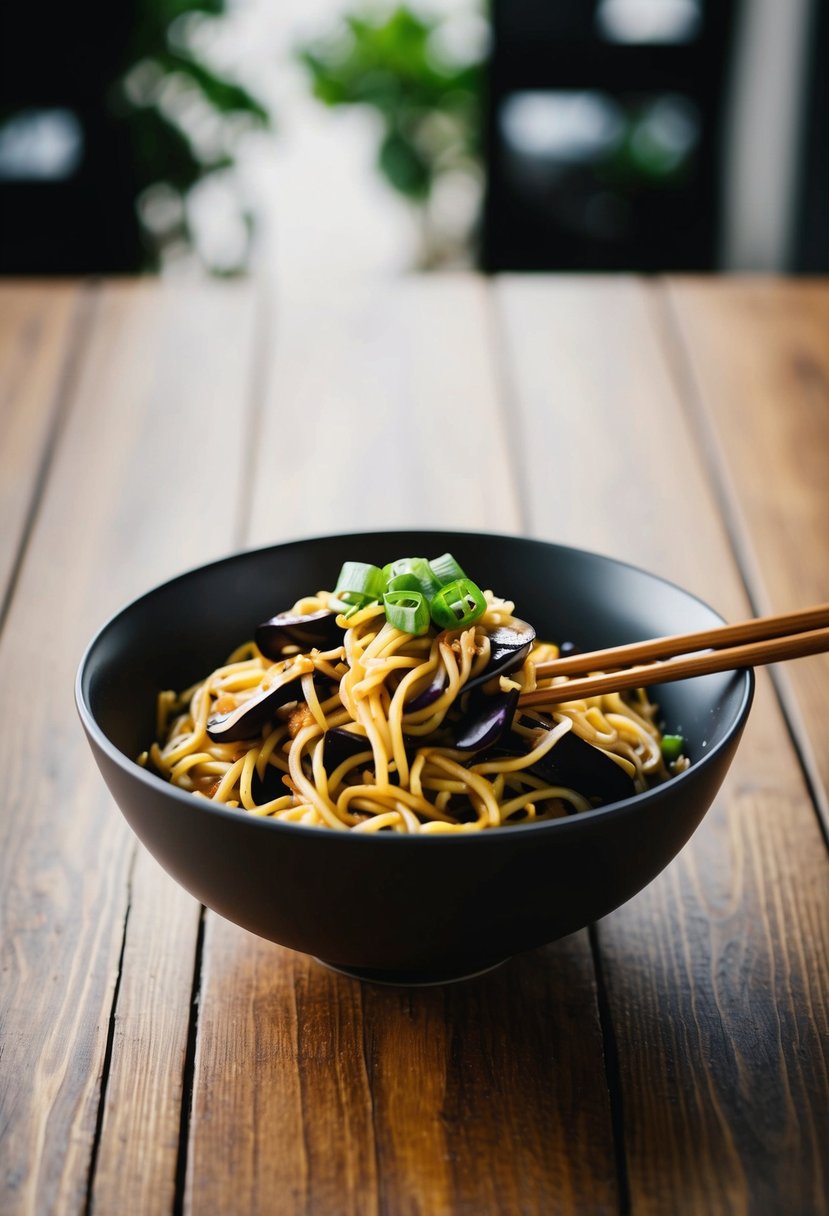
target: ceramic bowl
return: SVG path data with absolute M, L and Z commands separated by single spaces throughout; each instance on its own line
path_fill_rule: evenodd
M 187 687 L 215 667 L 264 620 L 305 594 L 333 585 L 344 559 L 383 564 L 401 555 L 451 552 L 478 583 L 515 602 L 517 614 L 535 625 L 539 636 L 589 649 L 721 624 L 715 610 L 676 585 L 611 558 L 550 543 L 496 534 L 440 532 L 376 532 L 312 539 L 244 552 L 190 571 L 141 596 L 106 623 L 91 642 L 80 664 L 75 691 L 81 720 L 103 777 L 133 831 L 167 871 L 202 903 L 245 929 L 364 979 L 397 983 L 437 983 L 469 976 L 597 921 L 641 890 L 677 855 L 705 815 L 731 762 L 751 704 L 754 684 L 752 671 L 717 674 L 661 686 L 653 692 L 669 731 L 684 735 L 691 767 L 669 782 L 619 803 L 562 819 L 461 835 L 357 834 L 283 824 L 222 807 L 175 788 L 134 762 L 153 738 L 156 695 L 160 689 Z

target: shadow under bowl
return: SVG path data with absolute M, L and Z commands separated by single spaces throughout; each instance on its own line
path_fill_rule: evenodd
M 400 555 L 451 552 L 479 584 L 515 601 L 517 614 L 533 623 L 540 637 L 589 649 L 717 626 L 723 619 L 701 600 L 661 578 L 607 557 L 554 544 L 497 534 L 407 531 L 351 534 L 300 541 L 242 553 L 183 574 L 131 603 L 104 625 L 89 644 L 78 671 L 75 699 L 100 772 L 133 831 L 166 870 L 204 905 L 249 930 L 363 979 L 404 984 L 444 982 L 473 975 L 596 921 L 636 894 L 674 858 L 704 817 L 732 760 L 751 705 L 755 678 L 751 670 L 707 676 L 661 686 L 653 692 L 668 731 L 684 735 L 691 766 L 669 782 L 632 798 L 564 819 L 462 835 L 353 834 L 265 820 L 194 797 L 140 767 L 133 759 L 152 742 L 158 690 L 188 687 L 216 666 L 264 620 L 306 594 L 333 585 L 344 559 L 384 564 Z

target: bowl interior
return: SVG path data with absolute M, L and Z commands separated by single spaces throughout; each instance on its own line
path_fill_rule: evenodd
M 470 975 L 513 955 L 565 935 L 605 915 L 641 889 L 677 854 L 699 823 L 724 776 L 749 708 L 753 684 L 750 672 L 708 676 L 658 688 L 657 696 L 668 729 L 684 734 L 692 766 L 675 780 L 620 803 L 552 821 L 524 824 L 496 832 L 438 835 L 333 832 L 279 823 L 200 801 L 196 813 L 193 796 L 140 769 L 132 759 L 152 741 L 158 690 L 187 687 L 218 665 L 267 618 L 303 596 L 334 584 L 344 559 L 382 564 L 407 554 L 432 557 L 449 550 L 477 582 L 514 601 L 517 614 L 532 622 L 541 636 L 590 648 L 718 624 L 716 612 L 685 592 L 641 570 L 592 554 L 531 540 L 471 533 L 381 532 L 310 540 L 244 553 L 183 575 L 136 600 L 105 625 L 90 645 L 78 671 L 77 700 L 98 764 L 127 821 L 161 864 L 201 902 L 254 933 L 321 959 L 362 978 L 399 983 L 441 982 Z
M 445 532 L 378 532 L 306 540 L 240 554 L 184 574 L 135 601 L 105 625 L 90 645 L 79 672 L 78 695 L 83 713 L 124 758 L 131 760 L 153 740 L 156 695 L 161 688 L 184 689 L 223 661 L 237 645 L 251 637 L 256 624 L 308 594 L 333 585 L 344 559 L 382 564 L 404 555 L 434 556 L 449 549 L 476 582 L 515 602 L 515 614 L 533 623 L 540 637 L 593 648 L 708 627 L 722 620 L 710 607 L 680 588 L 642 570 L 602 556 L 544 542 L 499 535 Z M 653 692 L 669 731 L 684 734 L 692 761 L 699 762 L 724 739 L 745 712 L 750 694 L 749 674 L 724 673 L 661 686 Z

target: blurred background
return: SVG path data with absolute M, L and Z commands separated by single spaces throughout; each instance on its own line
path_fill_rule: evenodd
M 430 4 L 350 0 L 90 0 L 79 6 L 9 0 L 0 19 L 0 274 L 159 273 L 230 276 L 259 271 L 290 277 L 475 267 L 491 272 L 511 270 L 768 271 L 829 272 L 829 112 L 825 64 L 829 50 L 829 5 L 822 0 L 436 0 Z

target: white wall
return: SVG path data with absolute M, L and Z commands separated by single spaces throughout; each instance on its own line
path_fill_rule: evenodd
M 724 270 L 783 271 L 788 267 L 794 228 L 799 145 L 808 43 L 814 6 L 826 0 L 743 0 L 731 101 L 731 114 L 724 162 L 725 214 L 721 259 Z

